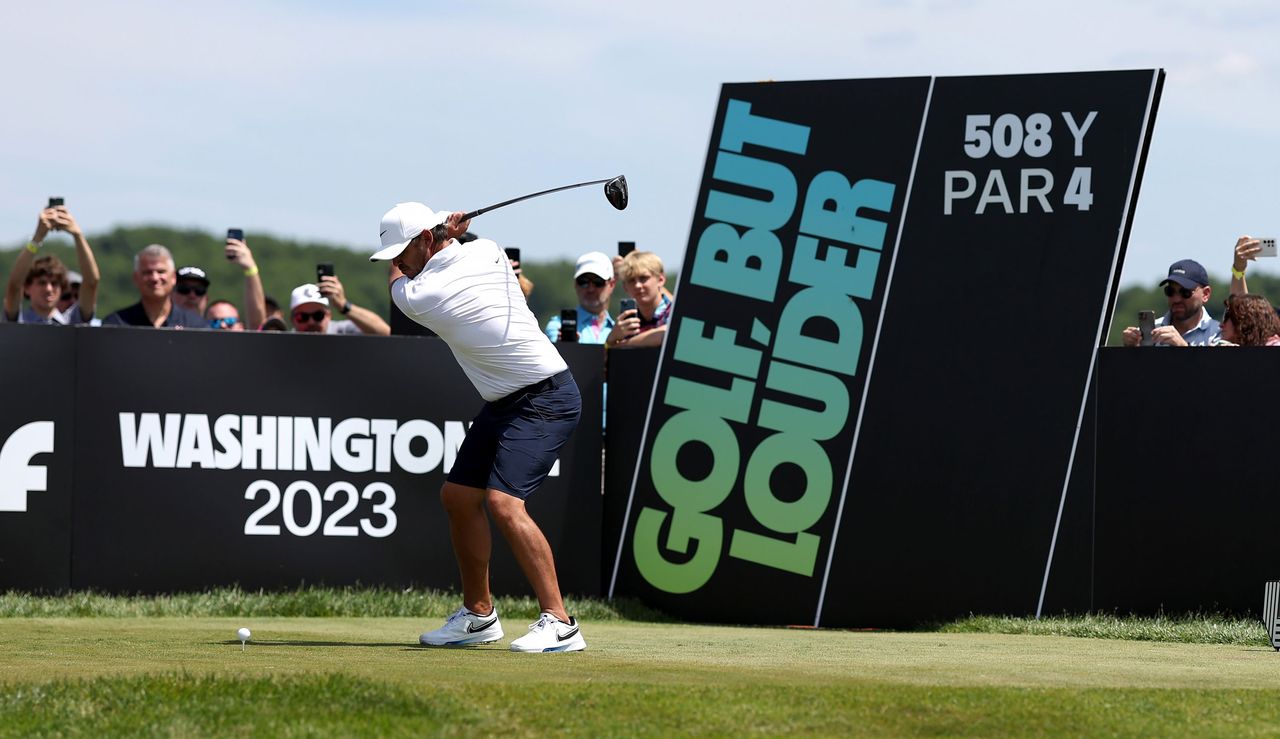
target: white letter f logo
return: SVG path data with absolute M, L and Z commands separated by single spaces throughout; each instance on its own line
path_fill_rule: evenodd
M 36 421 L 17 428 L 0 449 L 0 511 L 16 511 L 25 512 L 27 508 L 27 493 L 45 491 L 47 487 L 47 470 L 45 466 L 31 466 L 30 461 L 36 454 L 54 452 L 54 421 Z

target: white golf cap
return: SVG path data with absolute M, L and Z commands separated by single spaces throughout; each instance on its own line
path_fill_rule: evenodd
M 310 303 L 317 303 L 326 306 L 330 305 L 328 299 L 321 294 L 317 285 L 309 283 L 298 286 L 292 291 L 290 303 L 290 310 L 296 309 L 300 305 Z
M 83 279 L 81 273 L 73 270 L 67 270 L 67 280 L 69 284 L 83 284 Z
M 577 261 L 574 275 L 575 279 L 584 274 L 594 274 L 606 280 L 613 279 L 614 273 L 611 259 L 603 253 L 598 251 L 591 251 L 580 256 Z
M 393 259 L 401 253 L 410 241 L 423 232 L 445 222 L 450 214 L 446 211 L 434 212 L 423 203 L 409 202 L 397 204 L 383 216 L 380 225 L 380 235 L 382 248 L 370 257 L 370 261 L 380 261 Z

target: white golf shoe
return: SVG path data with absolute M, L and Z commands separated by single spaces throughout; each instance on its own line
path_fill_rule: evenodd
M 439 629 L 421 634 L 420 643 L 426 646 L 465 646 L 489 643 L 502 639 L 504 635 L 495 607 L 492 613 L 482 616 L 474 613 L 463 607 L 454 612 Z
M 576 618 L 571 617 L 568 623 L 560 620 L 551 614 L 543 612 L 536 623 L 530 625 L 529 633 L 513 641 L 510 646 L 511 651 L 522 652 L 559 652 L 580 651 L 586 648 L 586 643 L 580 632 L 580 628 Z

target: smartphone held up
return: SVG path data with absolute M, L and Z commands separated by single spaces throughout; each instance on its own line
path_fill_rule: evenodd
M 229 241 L 233 240 L 244 241 L 244 233 L 242 229 L 234 228 L 228 228 L 227 230 L 226 239 Z M 234 260 L 236 256 L 233 249 L 228 248 L 225 257 L 229 260 Z
M 1153 346 L 1154 342 L 1153 337 L 1155 316 L 1154 311 L 1148 310 L 1141 310 L 1139 313 L 1139 327 L 1141 335 L 1139 346 Z

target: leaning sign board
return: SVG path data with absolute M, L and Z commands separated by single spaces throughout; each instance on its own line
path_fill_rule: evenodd
M 610 585 L 611 594 L 637 596 L 676 616 L 716 621 L 876 626 L 973 611 L 1032 612 L 1043 596 L 1094 360 L 1106 328 L 1164 73 L 1148 70 L 1078 74 L 734 84 L 722 88 L 670 332 L 662 353 Z

